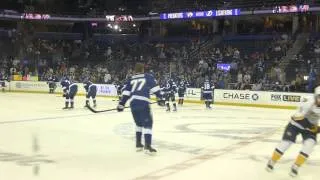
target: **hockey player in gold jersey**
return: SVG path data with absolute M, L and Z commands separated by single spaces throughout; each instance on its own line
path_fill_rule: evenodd
M 298 175 L 298 171 L 301 166 L 305 163 L 309 156 L 312 152 L 316 143 L 317 138 L 317 134 L 319 130 L 318 122 L 320 118 L 320 85 L 315 90 L 313 98 L 305 99 L 302 103 L 297 112 L 291 117 L 291 121 L 288 124 L 283 135 L 282 140 L 279 144 L 275 149 L 271 158 L 268 162 L 266 168 L 269 172 L 273 171 L 275 164 L 279 161 L 286 150 L 288 150 L 291 145 L 294 144 L 298 135 L 301 134 L 303 139 L 303 145 L 301 150 L 294 163 L 291 168 L 290 175 L 294 177 Z

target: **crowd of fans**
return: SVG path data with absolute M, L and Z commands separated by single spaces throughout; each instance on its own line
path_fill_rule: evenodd
M 0 74 L 8 76 L 16 75 L 27 76 L 38 76 L 40 81 L 46 81 L 50 76 L 54 75 L 60 78 L 66 75 L 75 81 L 82 82 L 88 78 L 95 83 L 120 83 L 133 73 L 133 65 L 137 62 L 144 62 L 148 72 L 153 73 L 161 84 L 165 79 L 170 77 L 178 80 L 182 78 L 188 81 L 191 87 L 201 87 L 205 78 L 209 78 L 215 83 L 217 88 L 226 89 L 274 90 L 277 91 L 305 91 L 300 87 L 305 79 L 303 78 L 302 73 L 298 73 L 294 82 L 286 81 L 286 71 L 280 67 L 282 57 L 286 55 L 287 50 L 291 48 L 293 41 L 286 33 L 273 39 L 261 42 L 251 41 L 244 43 L 237 43 L 233 44 L 223 40 L 220 44 L 210 44 L 203 48 L 199 48 L 200 42 L 191 40 L 183 43 L 162 43 L 138 42 L 130 44 L 126 43 L 106 43 L 96 42 L 91 39 L 83 41 L 79 40 L 47 40 L 33 39 L 18 34 L 18 35 L 7 38 L 3 38 L 0 42 L 0 47 L 2 50 L 0 53 Z M 230 70 L 220 69 L 217 67 L 217 63 L 223 63 L 230 64 Z M 261 43 L 263 48 L 248 50 L 248 43 L 253 43 L 253 46 L 257 47 L 257 43 Z M 320 53 L 319 43 L 310 40 L 310 43 L 314 44 L 314 53 Z M 191 57 L 190 52 L 195 52 Z

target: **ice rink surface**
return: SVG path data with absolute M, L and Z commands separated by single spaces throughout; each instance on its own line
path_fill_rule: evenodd
M 164 109 L 153 105 L 154 125 L 154 146 L 158 151 L 157 156 L 149 156 L 141 152 L 135 152 L 134 135 L 134 125 L 129 109 L 122 113 L 112 112 L 94 114 L 84 108 L 84 97 L 76 97 L 76 108 L 72 110 L 62 110 L 64 103 L 63 97 L 57 95 L 37 94 L 0 93 L 0 180 L 29 180 L 33 179 L 56 180 L 180 180 L 279 180 L 291 179 L 288 174 L 291 166 L 301 147 L 301 140 L 287 152 L 273 173 L 266 172 L 264 168 L 274 148 L 281 138 L 283 130 L 293 112 L 289 110 L 282 110 L 224 106 L 216 106 L 211 110 L 206 110 L 203 105 L 195 104 L 187 104 L 175 113 L 166 113 Z M 320 176 L 320 148 L 317 146 L 309 161 L 300 171 L 300 176 L 294 179 L 315 180 Z M 98 98 L 98 109 L 114 108 L 117 102 L 107 98 Z

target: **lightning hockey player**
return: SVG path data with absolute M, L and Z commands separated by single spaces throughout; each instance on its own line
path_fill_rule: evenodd
M 160 101 L 161 101 L 162 96 L 160 91 L 160 87 L 156 83 L 156 81 L 152 75 L 144 72 L 144 65 L 138 62 L 135 66 L 135 75 L 128 79 L 122 94 L 122 97 L 118 104 L 117 109 L 119 112 L 123 111 L 126 103 L 130 98 L 131 100 L 130 105 L 132 114 L 136 125 L 136 145 L 137 151 L 142 151 L 144 147 L 146 153 L 150 154 L 154 154 L 158 151 L 152 147 L 152 140 L 153 118 L 151 113 L 150 102 L 150 94 L 155 94 Z M 145 144 L 143 145 L 141 141 L 142 137 L 142 133 L 144 133 Z
M 65 107 L 62 109 L 69 109 L 69 102 L 71 106 L 70 107 L 72 110 L 74 107 L 74 97 L 76 96 L 78 89 L 78 88 L 77 84 L 76 84 L 68 79 L 69 78 L 65 78 L 61 81 L 61 85 L 63 90 L 63 97 L 65 97 Z
M 117 90 L 117 93 L 119 100 L 121 99 L 123 90 L 124 90 L 124 85 L 123 84 L 119 82 L 119 84 L 115 85 Z
M 165 96 L 165 103 L 167 108 L 166 111 L 169 112 L 171 111 L 170 102 L 171 101 L 173 105 L 173 111 L 177 111 L 177 106 L 175 100 L 175 94 L 177 91 L 177 87 L 175 83 L 172 79 L 168 79 L 170 80 L 167 80 L 165 85 L 163 89 Z
M 93 107 L 96 107 L 97 106 L 96 101 L 97 90 L 97 86 L 90 81 L 86 81 L 84 84 L 84 88 L 86 92 L 86 102 L 85 107 L 91 106 L 90 105 L 90 98 L 92 99 L 93 103 Z
M 212 85 L 208 78 L 206 78 L 202 88 L 203 94 L 203 98 L 205 102 L 206 107 L 207 109 L 211 109 L 211 105 L 213 102 L 213 95 L 214 89 L 215 87 L 213 83 Z
M 49 77 L 47 83 L 49 86 L 49 93 L 52 94 L 53 94 L 56 88 L 57 87 L 56 82 L 58 82 L 58 78 L 55 76 L 53 75 Z
M 178 85 L 178 93 L 179 99 L 178 104 L 182 106 L 184 102 L 184 99 L 185 93 L 187 89 L 188 84 L 187 81 L 186 81 L 183 79 L 181 79 Z
M 2 92 L 6 92 L 5 91 L 6 84 L 5 81 L 8 81 L 8 78 L 7 78 L 3 75 L 0 73 L 0 87 Z
M 319 133 L 319 128 L 318 123 L 320 116 L 320 85 L 315 90 L 314 97 L 309 99 L 305 99 L 295 114 L 291 117 L 291 121 L 287 125 L 283 135 L 282 140 L 279 144 L 275 149 L 271 158 L 267 164 L 267 171 L 273 171 L 274 167 L 291 145 L 295 143 L 297 136 L 301 134 L 303 139 L 303 143 L 302 148 L 294 163 L 291 168 L 290 175 L 294 177 L 298 175 L 299 168 L 304 164 L 309 157 L 313 150 L 315 145 L 316 145 L 317 133 Z

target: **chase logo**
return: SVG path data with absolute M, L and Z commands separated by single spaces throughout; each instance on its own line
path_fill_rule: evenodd
M 259 98 L 258 94 L 253 94 L 252 96 L 252 100 L 257 101 Z
M 248 93 L 224 93 L 223 96 L 223 98 L 228 99 L 236 99 L 243 100 L 247 100 L 251 101 L 249 100 L 257 101 L 259 99 L 259 95 L 257 94 L 252 94 L 252 95 Z

